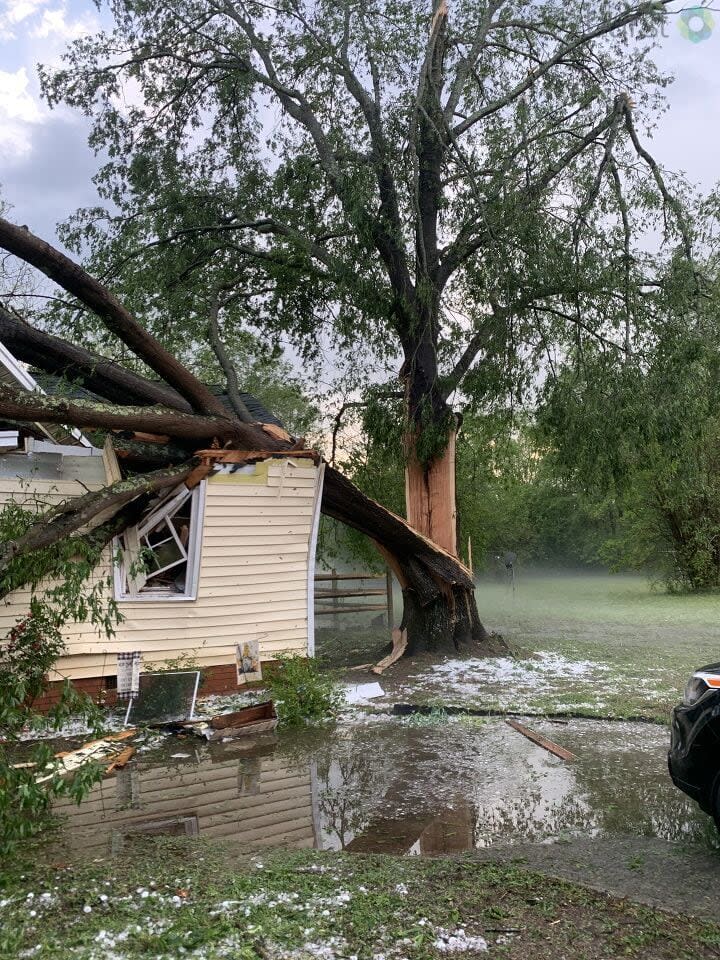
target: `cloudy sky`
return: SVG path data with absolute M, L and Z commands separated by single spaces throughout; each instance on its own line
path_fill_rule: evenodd
M 0 188 L 5 199 L 13 205 L 12 217 L 48 239 L 54 238 L 56 224 L 79 207 L 97 200 L 90 179 L 98 163 L 86 144 L 87 128 L 85 121 L 62 107 L 51 112 L 40 100 L 36 64 L 56 62 L 68 40 L 100 27 L 100 15 L 91 0 L 0 0 Z M 668 26 L 657 61 L 676 78 L 668 94 L 669 107 L 653 137 L 652 153 L 668 169 L 683 170 L 706 191 L 720 179 L 718 116 L 720 112 L 720 13 L 715 13 L 716 28 L 706 41 L 693 43 L 679 31 L 677 16 Z

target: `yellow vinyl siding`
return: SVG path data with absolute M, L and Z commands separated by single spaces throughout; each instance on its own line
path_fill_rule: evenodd
M 234 663 L 236 641 L 258 638 L 262 660 L 286 651 L 304 655 L 308 652 L 308 556 L 318 471 L 310 462 L 272 460 L 255 475 L 243 475 L 243 483 L 233 483 L 233 474 L 213 475 L 207 482 L 197 600 L 157 599 L 119 602 L 124 619 L 113 638 L 99 637 L 90 624 L 76 624 L 66 628 L 67 655 L 58 660 L 56 680 L 59 676 L 75 678 L 115 674 L 117 652 L 140 650 L 146 663 L 160 663 L 189 653 L 201 667 Z M 16 591 L 0 605 L 0 637 L 27 611 L 29 591 Z M 46 502 L 55 502 L 85 491 L 77 484 L 35 479 L 32 491 Z M 14 497 L 22 502 L 28 495 L 13 480 L 0 479 L 0 503 Z M 109 576 L 112 568 L 110 548 L 96 576 Z

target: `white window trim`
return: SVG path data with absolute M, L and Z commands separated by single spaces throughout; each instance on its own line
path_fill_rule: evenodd
M 115 557 L 123 551 L 118 537 L 113 542 L 113 561 L 114 595 L 117 602 L 124 603 L 171 602 L 175 603 L 192 602 L 197 600 L 199 584 L 200 565 L 204 524 L 206 489 L 206 480 L 202 480 L 190 493 L 190 497 L 194 499 L 193 508 L 194 521 L 191 526 L 187 550 L 188 554 L 187 575 L 190 586 L 190 590 L 182 594 L 170 592 L 160 592 L 129 594 L 125 588 L 125 571 L 124 558 L 119 563 Z M 173 496 L 169 497 L 152 516 L 152 523 L 155 524 L 174 509 L 180 500 L 185 498 L 186 490 L 184 486 Z M 141 525 L 147 526 L 147 521 Z
M 325 463 L 321 462 L 317 472 L 316 484 L 313 507 L 311 532 L 309 540 L 307 563 L 307 653 L 308 657 L 315 657 L 315 624 L 314 611 L 315 567 L 317 544 L 321 511 L 322 496 L 324 484 Z

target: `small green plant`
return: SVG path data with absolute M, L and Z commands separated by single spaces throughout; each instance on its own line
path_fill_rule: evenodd
M 52 768 L 57 764 L 52 747 L 45 742 L 35 746 L 18 761 L 17 742 L 30 730 L 40 728 L 59 730 L 70 717 L 81 719 L 96 732 L 100 730 L 102 715 L 91 699 L 65 682 L 55 704 L 44 717 L 32 705 L 47 689 L 49 672 L 64 651 L 63 628 L 70 623 L 87 621 L 105 636 L 111 636 L 120 616 L 109 594 L 110 578 L 92 578 L 102 550 L 80 537 L 72 537 L 46 550 L 35 551 L 8 565 L 0 587 L 3 596 L 17 586 L 31 585 L 31 595 L 27 613 L 18 619 L 5 638 L 0 638 L 0 831 L 0 855 L 6 856 L 16 845 L 46 827 L 53 800 L 60 795 L 71 796 L 79 802 L 102 775 L 102 765 L 86 764 L 66 778 Z M 0 510 L 0 542 L 6 544 L 37 520 L 37 512 L 12 501 Z M 38 770 L 54 773 L 51 779 L 36 783 Z
M 146 672 L 160 673 L 169 672 L 174 672 L 197 671 L 201 673 L 201 683 L 203 678 L 203 670 L 199 662 L 198 655 L 198 649 L 188 651 L 183 651 L 175 657 L 165 659 L 161 661 L 145 663 L 144 668 Z
M 419 727 L 433 726 L 450 723 L 451 718 L 447 711 L 441 706 L 435 705 L 429 705 L 429 711 L 419 711 L 411 714 L 404 719 L 404 724 L 408 726 Z
M 280 666 L 273 674 L 269 682 L 271 695 L 276 703 L 281 722 L 288 726 L 299 726 L 307 722 L 326 722 L 336 719 L 343 702 L 343 695 L 336 681 L 328 673 L 321 671 L 315 659 L 296 656 L 282 655 L 277 658 Z

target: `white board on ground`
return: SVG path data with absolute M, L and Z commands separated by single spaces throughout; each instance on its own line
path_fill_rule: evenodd
M 354 685 L 347 685 L 344 692 L 347 703 L 353 705 L 366 703 L 373 699 L 384 695 L 384 691 L 378 682 Z

